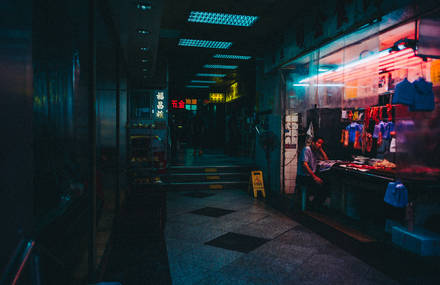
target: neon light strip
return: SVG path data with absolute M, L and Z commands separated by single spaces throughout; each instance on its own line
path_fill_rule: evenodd
M 335 70 L 323 72 L 302 80 L 294 86 L 308 86 L 299 84 L 307 84 L 307 82 L 319 81 L 324 83 L 329 81 L 344 82 L 350 81 L 371 76 L 372 73 L 379 73 L 380 70 L 386 71 L 390 69 L 394 69 L 406 67 L 418 64 L 423 60 L 420 58 L 415 56 L 412 49 L 408 48 L 401 51 L 389 53 L 389 50 L 382 51 L 375 55 L 340 67 Z

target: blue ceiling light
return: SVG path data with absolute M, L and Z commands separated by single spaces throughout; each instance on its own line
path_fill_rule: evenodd
M 181 46 L 199 47 L 204 48 L 210 48 L 227 49 L 231 47 L 232 43 L 233 42 L 226 42 L 216 41 L 204 40 L 184 39 L 180 39 L 178 45 Z
M 216 81 L 202 80 L 191 80 L 192 83 L 208 83 L 206 84 L 216 83 Z
M 151 34 L 149 33 L 151 32 L 145 29 L 137 29 L 137 33 L 143 35 Z
M 207 64 L 203 66 L 204 68 L 217 69 L 235 69 L 239 67 L 236 65 L 217 65 L 211 64 Z
M 220 74 L 204 73 L 197 73 L 196 76 L 205 77 L 224 77 L 227 75 L 225 74 Z
M 188 22 L 198 23 L 215 24 L 226 25 L 237 26 L 248 27 L 252 25 L 258 18 L 258 16 L 253 16 L 241 15 L 231 14 L 217 13 L 209 12 L 191 11 L 191 12 L 188 18 Z
M 150 49 L 146 47 L 141 47 L 140 50 L 146 52 L 144 51 L 148 51 Z
M 150 10 L 151 10 L 152 7 L 151 2 L 147 1 L 138 1 L 137 8 L 143 11 Z
M 194 85 L 187 85 L 186 88 L 209 88 L 209 86 Z
M 221 54 L 217 54 L 213 56 L 213 58 L 220 59 L 225 59 L 242 60 L 248 60 L 252 58 L 251 56 L 234 55 Z
M 147 63 L 148 61 L 148 59 L 142 59 L 141 62 L 143 63 Z

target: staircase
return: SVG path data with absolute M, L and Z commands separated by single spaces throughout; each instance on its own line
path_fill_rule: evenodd
M 171 166 L 168 170 L 168 174 L 164 180 L 166 186 L 168 191 L 206 190 L 233 189 L 247 189 L 249 181 L 250 172 L 256 168 L 249 165 L 221 165 L 217 166 L 213 165 L 202 166 L 196 165 L 198 166 Z

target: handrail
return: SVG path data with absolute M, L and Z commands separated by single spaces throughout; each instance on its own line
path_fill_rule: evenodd
M 31 240 L 29 241 L 28 242 L 25 251 L 23 254 L 21 264 L 20 262 L 20 266 L 14 277 L 13 282 L 10 284 L 12 285 L 16 285 L 17 282 L 20 277 L 24 267 L 26 264 L 32 251 L 35 246 L 35 241 Z
M 6 278 L 10 272 L 12 267 L 16 262 L 22 249 L 25 244 L 25 239 L 22 237 L 19 242 L 11 256 L 3 272 L 1 277 L 0 282 L 1 285 L 5 284 L 6 280 Z
M 11 257 L 3 273 L 3 275 L 0 281 L 0 285 L 6 285 L 9 279 L 7 278 L 13 273 L 14 277 L 11 285 L 16 285 L 28 261 L 33 249 L 35 248 L 35 240 L 30 240 L 26 241 L 23 237 L 19 243 Z M 19 265 L 17 270 L 13 272 L 14 265 L 18 262 Z M 19 259 L 20 253 L 22 258 Z M 26 246 L 22 251 L 24 245 Z

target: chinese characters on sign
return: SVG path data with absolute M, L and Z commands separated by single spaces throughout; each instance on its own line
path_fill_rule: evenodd
M 183 100 L 171 100 L 171 107 L 174 109 L 180 109 L 193 110 L 197 110 L 197 104 L 198 100 L 196 99 L 187 99 Z
M 165 110 L 164 102 L 165 98 L 164 93 L 163 91 L 159 91 L 156 96 L 157 101 L 156 110 L 156 117 L 160 119 L 164 119 L 165 118 L 164 114 Z
M 210 102 L 215 103 L 224 103 L 225 99 L 225 97 L 223 93 L 210 93 Z
M 185 102 L 182 100 L 178 101 L 180 100 L 171 100 L 172 106 L 172 108 L 177 109 L 185 109 Z

